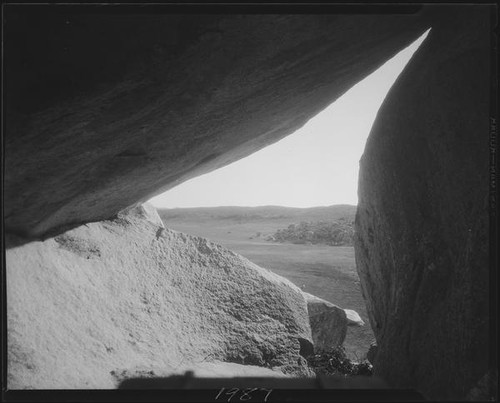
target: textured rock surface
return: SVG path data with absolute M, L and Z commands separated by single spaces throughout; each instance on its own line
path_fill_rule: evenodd
M 306 303 L 299 288 L 288 281 L 207 240 L 168 230 L 144 218 L 142 208 L 136 208 L 114 220 L 84 225 L 43 242 L 34 242 L 7 250 L 8 356 L 8 388 L 114 388 L 123 377 L 150 373 L 165 376 L 179 368 L 205 361 L 221 361 L 269 367 L 288 374 L 310 374 L 300 353 L 304 346 L 311 346 L 311 336 Z
M 315 349 L 322 349 L 327 350 L 331 348 L 340 346 L 344 341 L 346 336 L 348 323 L 346 314 L 344 310 L 329 302 L 308 293 L 302 292 L 307 302 L 307 306 L 311 328 L 312 336 Z
M 378 345 L 375 373 L 394 386 L 413 387 L 432 399 L 462 399 L 488 369 L 489 284 L 488 243 L 489 230 L 488 191 L 490 81 L 489 18 L 487 7 L 468 7 L 454 10 L 445 7 L 440 14 L 436 12 L 436 20 L 428 37 L 389 93 L 376 119 L 360 164 L 359 201 L 356 222 L 356 261 L 371 323 Z
M 5 11 L 5 101 L 6 111 L 4 208 L 6 229 L 19 235 L 32 236 L 61 232 L 63 227 L 107 219 L 126 207 L 148 199 L 186 180 L 245 156 L 293 132 L 428 28 L 428 22 L 419 15 L 328 15 L 171 15 L 142 11 L 137 15 L 105 12 L 103 7 L 82 12 L 73 7 L 9 7 Z
M 134 216 L 141 219 L 146 220 L 158 226 L 158 227 L 165 228 L 164 222 L 160 217 L 158 212 L 152 204 L 148 203 L 144 203 L 142 204 L 138 204 L 131 207 L 123 210 L 117 214 L 118 218 L 129 216 Z

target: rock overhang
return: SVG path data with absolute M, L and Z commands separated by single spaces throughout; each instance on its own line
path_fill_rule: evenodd
M 29 8 L 9 8 L 6 14 L 6 54 L 5 225 L 7 231 L 30 237 L 52 235 L 82 223 L 106 219 L 135 203 L 143 201 L 188 179 L 232 162 L 280 139 L 298 128 L 427 29 L 428 23 L 421 13 L 402 15 L 212 15 L 115 15 L 94 10 L 88 14 L 54 8 L 40 8 L 37 14 L 28 13 Z
M 101 16 L 90 42 L 83 39 L 89 31 L 89 19 L 59 15 L 39 19 L 34 26 L 22 18 L 6 30 L 6 108 L 4 216 L 6 231 L 31 238 L 56 234 L 82 223 L 106 219 L 124 209 L 188 179 L 245 156 L 289 134 L 431 26 L 430 47 L 440 55 L 433 62 L 448 60 L 440 68 L 453 70 L 451 60 L 457 60 L 462 67 L 475 54 L 484 57 L 484 51 L 474 51 L 489 17 L 478 17 L 478 6 L 456 12 L 449 7 L 426 6 L 416 15 L 382 16 L 280 16 L 256 19 L 251 16 L 222 16 L 199 17 L 186 24 L 190 17 L 173 18 L 165 25 L 162 15 L 139 35 L 141 25 L 129 25 L 128 33 L 135 41 L 124 41 L 119 27 L 127 25 L 125 19 L 111 23 Z M 430 395 L 456 395 L 462 393 L 423 375 L 411 378 L 411 374 L 418 366 L 424 375 L 433 351 L 413 336 L 432 326 L 424 310 L 415 309 L 422 326 L 398 327 L 392 335 L 384 329 L 378 331 L 378 342 L 383 341 L 377 360 L 385 374 L 395 373 L 394 383 L 418 387 Z M 464 276 L 448 268 L 448 275 L 453 276 L 453 295 L 468 295 L 466 311 L 452 310 L 463 324 L 456 334 L 476 334 L 482 345 L 486 345 L 484 331 L 486 298 L 483 294 L 486 275 L 486 263 L 480 271 L 481 286 L 466 284 Z M 397 291 L 376 287 L 366 266 L 360 273 L 372 323 L 376 329 L 390 316 L 390 301 L 410 305 Z M 461 354 L 473 354 L 477 359 L 468 372 L 455 363 L 453 353 L 442 356 L 450 369 L 446 375 L 467 378 L 462 384 L 469 388 L 486 368 L 483 347 L 477 355 L 463 348 Z M 363 248 L 362 242 L 357 241 L 357 254 L 366 253 L 380 262 L 374 264 L 382 277 L 388 276 L 384 252 Z M 398 238 L 398 228 L 391 224 L 387 210 L 375 238 Z M 486 262 L 485 229 L 477 231 L 477 262 Z M 483 222 L 485 207 L 476 201 L 472 202 L 468 221 Z M 449 340 L 442 331 L 432 347 L 463 345 L 466 339 Z M 393 340 L 395 345 L 411 346 L 411 351 L 397 356 L 399 362 L 390 361 L 394 354 L 386 346 Z M 467 178 L 480 177 L 483 164 L 472 161 L 464 171 Z M 453 211 L 445 202 L 441 211 L 432 213 L 454 226 Z M 356 221 L 362 236 L 373 220 L 362 210 Z M 430 184 L 438 189 L 461 188 L 455 181 L 436 182 L 433 175 Z M 467 111 L 452 115 L 444 108 L 439 122 L 460 120 Z M 405 115 L 394 116 L 385 106 L 383 122 L 401 122 Z M 425 204 L 425 192 L 416 190 L 403 196 Z M 144 43 L 162 32 L 165 39 L 134 53 Z M 474 82 L 462 71 L 466 79 L 459 82 L 446 81 L 450 89 Z M 432 80 L 432 71 L 424 62 L 417 74 Z M 419 156 L 426 143 L 424 138 L 408 155 Z M 442 246 L 442 236 L 434 228 L 428 234 Z M 104 55 L 98 66 L 77 61 L 94 59 Z M 435 283 L 444 290 L 452 286 L 445 280 Z M 471 181 L 463 181 L 469 195 L 473 194 Z M 396 255 L 406 249 L 403 239 L 397 246 Z M 49 26 L 53 40 L 41 34 Z M 365 162 L 374 157 L 373 150 L 365 154 Z M 368 197 L 374 202 L 379 195 L 374 190 Z M 19 41 L 10 42 L 8 38 L 20 33 Z M 27 52 L 20 51 L 25 43 L 32 43 Z M 457 242 L 452 242 L 453 249 L 460 255 Z M 483 186 L 481 196 L 487 201 L 487 192 Z M 432 310 L 433 319 L 442 313 Z M 389 98 L 402 92 L 390 91 Z M 463 140 L 471 133 L 460 132 Z M 369 186 L 362 185 L 366 192 L 373 191 Z M 469 148 L 458 150 L 466 156 Z M 85 66 L 92 66 L 85 76 Z

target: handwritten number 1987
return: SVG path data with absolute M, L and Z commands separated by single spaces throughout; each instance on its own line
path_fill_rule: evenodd
M 216 400 L 220 398 L 224 399 L 227 398 L 227 402 L 229 403 L 231 400 L 233 398 L 240 393 L 239 400 L 244 401 L 252 399 L 252 394 L 257 391 L 262 392 L 267 392 L 264 397 L 263 401 L 266 402 L 270 395 L 273 390 L 271 389 L 258 388 L 244 389 L 241 390 L 237 388 L 234 388 L 226 390 L 226 388 L 222 388 L 216 396 L 215 399 Z

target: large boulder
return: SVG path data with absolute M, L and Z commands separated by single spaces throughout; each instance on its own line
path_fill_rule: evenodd
M 6 254 L 7 280 L 8 366 L 8 389 L 29 388 L 113 388 L 128 375 L 132 377 L 152 371 L 162 377 L 181 368 L 203 362 L 219 361 L 270 368 L 287 374 L 298 375 L 311 375 L 301 354 L 312 342 L 306 303 L 299 288 L 287 280 L 259 267 L 242 257 L 202 238 L 190 236 L 167 229 L 143 215 L 149 208 L 138 207 L 112 220 L 84 225 L 49 239 L 10 248 Z
M 393 386 L 417 389 L 430 399 L 462 399 L 487 372 L 489 364 L 489 204 L 490 62 L 490 7 L 438 8 L 429 35 L 389 92 L 375 122 L 360 163 L 355 249 L 357 266 L 370 320 L 378 345 L 374 372 Z

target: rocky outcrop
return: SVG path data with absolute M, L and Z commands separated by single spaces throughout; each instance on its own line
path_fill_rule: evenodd
M 449 8 L 436 10 L 436 19 L 427 38 L 390 91 L 377 117 L 360 163 L 359 200 L 356 222 L 356 262 L 371 324 L 378 344 L 375 372 L 393 386 L 415 388 L 431 399 L 462 399 L 489 368 L 489 280 L 488 239 L 489 235 L 488 184 L 490 87 L 490 16 L 488 7 Z
M 271 368 L 281 373 L 296 375 L 310 375 L 301 351 L 312 344 L 306 303 L 300 290 L 287 280 L 259 267 L 242 257 L 204 239 L 190 236 L 167 229 L 157 223 L 150 208 L 136 207 L 112 220 L 84 225 L 49 239 L 11 248 L 7 251 L 8 389 L 29 388 L 112 388 L 125 378 L 153 374 L 165 376 L 183 368 L 202 365 L 208 372 L 210 365 L 202 362 L 225 362 Z
M 292 133 L 427 29 L 428 23 L 414 7 L 401 9 L 398 15 L 315 14 L 286 15 L 182 14 L 167 14 L 157 10 L 148 14 L 143 6 L 139 15 L 106 13 L 106 6 L 85 12 L 77 7 L 17 7 L 13 5 L 6 8 L 4 53 L 6 61 L 4 103 L 6 107 L 4 205 L 5 228 L 10 232 L 31 237 L 61 233 L 67 227 L 107 219 L 126 207 L 148 199 L 191 178 L 235 161 Z

